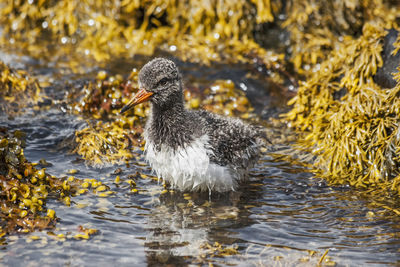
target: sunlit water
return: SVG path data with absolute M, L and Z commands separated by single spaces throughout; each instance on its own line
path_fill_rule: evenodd
M 43 158 L 54 165 L 46 168 L 48 173 L 61 177 L 70 169 L 78 169 L 77 178 L 97 178 L 117 193 L 106 198 L 98 197 L 93 192 L 72 198 L 71 208 L 54 199 L 48 202 L 47 207 L 55 210 L 60 219 L 55 230 L 8 236 L 0 251 L 1 264 L 7 266 L 122 266 L 208 264 L 247 266 L 300 266 L 316 266 L 325 251 L 329 250 L 324 262 L 341 266 L 384 265 L 400 265 L 400 219 L 392 214 L 370 208 L 369 201 L 355 190 L 345 187 L 335 188 L 328 186 L 305 169 L 293 163 L 275 158 L 267 153 L 251 172 L 250 181 L 240 187 L 238 191 L 227 194 L 183 194 L 178 192 L 162 194 L 163 187 L 156 179 L 135 177 L 139 193 L 131 193 L 129 185 L 124 182 L 128 176 L 140 172 L 151 176 L 151 169 L 145 164 L 139 149 L 135 159 L 131 160 L 130 166 L 111 166 L 98 169 L 88 167 L 74 155 L 69 153 L 69 143 L 76 130 L 85 127 L 85 121 L 63 112 L 55 106 L 48 110 L 38 111 L 27 110 L 25 114 L 12 120 L 0 115 L 0 125 L 25 131 L 27 135 L 26 157 L 34 163 Z M 198 81 L 218 78 L 229 78 L 229 71 L 219 72 L 209 68 L 192 74 L 193 68 L 186 66 L 185 72 L 188 77 Z M 54 237 L 52 233 L 65 235 L 77 233 L 80 225 L 99 230 L 99 234 L 93 236 L 88 240 L 77 240 L 70 238 L 63 241 Z M 242 82 L 255 86 L 263 82 L 248 81 L 239 69 L 231 76 L 238 83 Z M 115 185 L 113 171 L 122 167 L 121 183 Z M 286 148 L 287 144 L 275 144 L 270 149 L 276 153 Z M 223 248 L 238 252 L 234 255 L 224 254 Z M 32 240 L 30 236 L 39 236 L 38 240 Z M 258 108 L 260 114 L 267 109 Z

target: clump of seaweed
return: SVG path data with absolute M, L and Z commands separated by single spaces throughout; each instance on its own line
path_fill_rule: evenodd
M 14 114 L 19 112 L 25 107 L 30 104 L 36 103 L 41 99 L 40 95 L 41 89 L 37 81 L 29 76 L 25 71 L 21 70 L 16 70 L 8 67 L 7 65 L 0 61 L 0 112 L 4 112 L 10 114 Z
M 80 115 L 84 114 L 88 118 L 92 120 L 86 128 L 75 132 L 75 136 L 76 146 L 72 152 L 81 155 L 89 165 L 99 167 L 107 163 L 122 163 L 132 158 L 131 147 L 143 146 L 143 141 L 140 136 L 143 130 L 143 117 L 148 113 L 149 107 L 146 103 L 136 106 L 124 115 L 119 115 L 120 110 L 130 99 L 138 89 L 137 79 L 138 71 L 134 68 L 129 76 L 125 81 L 121 75 L 109 76 L 103 71 L 99 72 L 95 81 L 87 84 L 80 92 L 81 94 L 78 102 L 75 95 L 71 100 L 70 109 L 75 113 Z
M 379 188 L 385 191 L 392 190 L 400 195 L 400 174 L 399 170 L 400 162 L 400 133 L 399 129 L 400 113 L 399 107 L 400 81 L 399 72 L 395 76 L 398 85 L 390 89 L 383 89 L 374 82 L 373 77 L 379 67 L 383 64 L 381 56 L 382 46 L 382 41 L 386 33 L 384 23 L 378 24 L 366 23 L 362 30 L 362 35 L 355 39 L 347 36 L 340 45 L 328 55 L 327 59 L 321 63 L 320 70 L 312 74 L 310 78 L 301 84 L 297 96 L 292 99 L 289 104 L 293 105 L 293 109 L 284 116 L 291 126 L 303 131 L 307 134 L 300 142 L 302 146 L 310 150 L 316 157 L 315 164 L 318 173 L 329 181 L 336 184 L 349 184 L 358 187 Z
M 231 1 L 227 0 L 219 1 L 200 2 L 196 0 L 178 1 L 157 0 L 153 1 L 90 1 L 86 0 L 58 1 L 45 0 L 37 2 L 23 1 L 11 1 L 1 4 L 0 13 L 0 23 L 2 30 L 0 37 L 0 45 L 8 49 L 19 48 L 35 57 L 46 58 L 58 64 L 67 64 L 73 71 L 79 71 L 83 64 L 82 57 L 88 62 L 104 63 L 111 59 L 122 57 L 128 58 L 137 55 L 153 55 L 161 50 L 181 59 L 204 64 L 217 61 L 230 62 L 242 62 L 252 64 L 255 60 L 280 76 L 279 70 L 286 68 L 283 54 L 265 50 L 254 41 L 253 35 L 257 24 L 274 21 L 274 15 L 283 7 L 280 2 L 248 0 Z
M 56 221 L 55 211 L 51 209 L 46 209 L 46 201 L 49 196 L 58 198 L 68 205 L 70 202 L 70 197 L 76 192 L 77 184 L 71 180 L 65 179 L 60 179 L 46 173 L 46 169 L 37 169 L 33 163 L 28 162 L 24 155 L 23 150 L 25 146 L 25 134 L 18 130 L 11 133 L 6 128 L 0 128 L 0 203 L 1 207 L 0 214 L 1 221 L 0 234 L 2 236 L 8 233 L 19 232 L 30 232 L 39 229 L 44 229 L 53 227 Z
M 117 122 L 106 122 L 98 121 L 94 126 L 90 126 L 81 130 L 76 131 L 75 136 L 76 136 L 75 140 L 77 144 L 72 153 L 76 153 L 82 156 L 89 165 L 100 167 L 106 163 L 122 163 L 132 158 L 133 156 L 130 149 L 134 146 L 144 146 L 140 138 L 140 131 L 132 131 L 128 132 L 127 130 L 120 126 L 120 123 L 131 125 L 134 123 L 128 118 L 119 118 Z M 141 126 L 136 128 L 141 129 Z
M 239 254 L 237 245 L 229 246 L 225 246 L 217 242 L 213 243 L 215 244 L 210 244 L 206 242 L 199 248 L 206 250 L 208 254 L 210 254 L 217 257 L 223 257 L 228 256 L 235 255 Z
M 122 107 L 129 102 L 134 93 L 138 91 L 138 72 L 136 68 L 134 68 L 126 80 L 120 75 L 110 76 L 104 71 L 99 71 L 95 80 L 95 81 L 87 83 L 83 88 L 79 88 L 79 92 L 68 93 L 70 111 L 78 115 L 82 115 L 83 114 L 95 119 L 101 119 L 105 120 L 110 119 L 115 119 Z M 144 117 L 149 105 L 138 105 L 127 114 L 134 114 L 140 117 Z
M 329 52 L 340 47 L 343 40 L 351 36 L 361 36 L 363 27 L 367 22 L 379 24 L 385 24 L 385 28 L 392 28 L 394 22 L 399 13 L 398 9 L 390 7 L 389 1 L 375 0 L 371 0 L 363 1 L 359 0 L 349 1 L 329 1 L 301 0 L 299 1 L 288 1 L 287 12 L 288 17 L 282 24 L 290 33 L 291 45 L 290 43 L 291 59 L 297 72 L 301 74 L 309 74 L 320 69 L 320 63 L 328 59 Z

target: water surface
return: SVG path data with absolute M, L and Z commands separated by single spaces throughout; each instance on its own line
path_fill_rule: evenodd
M 124 165 L 99 168 L 88 167 L 76 155 L 69 153 L 75 130 L 86 127 L 86 120 L 64 112 L 58 105 L 52 105 L 47 109 L 36 111 L 29 109 L 21 116 L 12 119 L 0 114 L 0 125 L 27 132 L 27 144 L 25 154 L 29 161 L 36 162 L 43 158 L 52 164 L 46 171 L 58 177 L 66 176 L 69 169 L 78 169 L 77 178 L 94 178 L 100 180 L 116 193 L 106 198 L 96 196 L 93 192 L 72 198 L 71 208 L 54 199 L 49 200 L 47 207 L 55 210 L 60 220 L 52 230 L 6 237 L 0 251 L 1 264 L 5 266 L 102 266 L 185 265 L 192 264 L 207 265 L 211 263 L 223 266 L 315 266 L 324 252 L 328 251 L 325 264 L 335 264 L 339 266 L 386 265 L 400 265 L 400 219 L 384 209 L 373 208 L 373 200 L 366 197 L 364 193 L 347 187 L 331 187 L 297 163 L 266 153 L 251 172 L 249 182 L 241 186 L 238 191 L 227 194 L 171 193 L 162 194 L 163 186 L 152 177 L 151 169 L 144 162 L 141 150 L 137 150 L 128 167 Z M 269 87 L 260 74 L 259 79 L 246 78 L 247 69 L 243 66 L 227 66 L 201 67 L 189 64 L 181 64 L 187 83 L 206 86 L 216 79 L 232 79 L 238 86 L 245 85 L 258 113 L 265 118 L 283 111 L 287 99 Z M 65 92 L 82 81 L 93 79 L 95 72 L 79 77 L 63 76 L 58 72 L 35 64 L 35 72 L 62 78 L 44 90 L 52 99 L 62 99 Z M 69 235 L 78 233 L 78 226 L 97 229 L 99 233 L 88 240 L 68 239 L 64 241 L 54 237 L 53 233 Z M 290 144 L 273 144 L 270 149 L 275 154 L 284 154 Z M 129 175 L 133 175 L 140 193 L 131 193 L 130 185 L 124 182 Z M 130 65 L 140 67 L 141 61 L 111 65 L 110 72 L 122 73 L 117 67 Z M 114 183 L 116 168 L 122 168 L 121 183 Z M 33 66 L 28 62 L 18 63 L 26 67 Z M 146 179 L 139 174 L 147 174 Z

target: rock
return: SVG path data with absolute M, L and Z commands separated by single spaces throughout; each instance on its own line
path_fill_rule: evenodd
M 374 81 L 379 85 L 384 88 L 392 88 L 397 84 L 393 77 L 392 73 L 398 72 L 396 68 L 400 66 L 400 51 L 395 55 L 391 54 L 394 49 L 393 43 L 395 42 L 399 33 L 398 30 L 390 29 L 388 34 L 384 37 L 384 44 L 382 53 L 383 65 L 382 67 L 378 68 L 376 75 L 374 77 Z

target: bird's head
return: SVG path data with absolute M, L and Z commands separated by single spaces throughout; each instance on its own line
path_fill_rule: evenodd
M 160 106 L 164 104 L 167 104 L 171 101 L 181 101 L 181 99 L 173 99 L 176 98 L 181 98 L 182 91 L 181 86 L 181 78 L 178 69 L 173 61 L 163 58 L 155 58 L 143 66 L 139 73 L 139 90 L 135 96 L 131 99 L 127 105 L 123 107 L 120 113 L 123 113 L 138 104 L 149 100 L 153 103 Z

